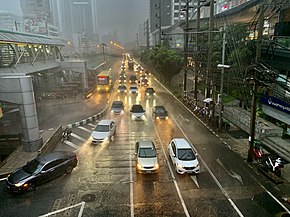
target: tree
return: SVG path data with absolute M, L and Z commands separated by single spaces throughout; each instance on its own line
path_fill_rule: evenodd
M 156 73 L 158 73 L 160 79 L 164 80 L 166 82 L 170 82 L 173 76 L 179 73 L 179 72 L 184 64 L 183 56 L 179 54 L 174 50 L 164 46 L 159 46 L 161 47 L 156 47 L 151 50 L 143 52 L 141 55 L 141 60 L 146 64 L 153 68 Z

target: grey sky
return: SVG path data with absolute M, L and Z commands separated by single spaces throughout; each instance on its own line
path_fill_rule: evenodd
M 134 40 L 139 28 L 139 24 L 143 23 L 149 16 L 149 0 L 98 0 L 98 26 L 101 33 L 105 33 L 110 31 L 117 30 L 119 38 L 123 40 L 127 39 Z

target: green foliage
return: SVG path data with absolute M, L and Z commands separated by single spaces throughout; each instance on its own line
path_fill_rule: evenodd
M 164 46 L 159 46 L 161 47 L 156 47 L 151 50 L 145 51 L 141 54 L 141 59 L 145 64 L 150 66 L 157 72 L 166 80 L 164 81 L 170 82 L 170 81 L 174 75 L 178 74 L 182 67 L 184 60 L 183 62 L 183 57 L 174 50 Z

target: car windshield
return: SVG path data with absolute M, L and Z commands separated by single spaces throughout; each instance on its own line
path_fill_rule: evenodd
M 109 132 L 109 125 L 97 125 L 94 131 L 101 132 Z
M 116 102 L 112 104 L 112 108 L 123 108 L 123 103 L 121 102 Z
M 30 174 L 39 172 L 40 170 L 43 166 L 43 164 L 36 159 L 33 160 L 29 162 L 24 166 L 23 165 L 23 169 L 25 172 Z
M 144 112 L 143 107 L 140 105 L 133 105 L 131 110 L 133 111 L 131 112 Z
M 139 150 L 138 157 L 143 158 L 149 158 L 156 157 L 156 153 L 154 148 L 140 148 Z
M 124 86 L 119 86 L 119 89 L 122 90 L 126 89 L 126 87 Z
M 130 87 L 130 90 L 137 90 L 137 87 Z
M 155 110 L 156 113 L 166 113 L 166 111 L 164 107 L 162 106 L 158 107 L 156 107 Z
M 186 148 L 188 149 L 178 149 L 177 152 L 177 156 L 179 160 L 189 161 L 197 159 L 196 158 L 196 157 L 192 150 L 193 149 Z
M 147 87 L 146 92 L 151 93 L 155 92 L 154 91 L 153 88 L 148 88 Z

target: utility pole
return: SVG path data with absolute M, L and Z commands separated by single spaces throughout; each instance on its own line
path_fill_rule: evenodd
M 149 38 L 149 19 L 147 19 L 146 22 L 146 47 L 148 51 L 150 49 Z
M 225 57 L 225 48 L 226 32 L 226 23 L 224 23 L 223 33 L 223 37 L 222 52 L 222 61 L 221 76 L 221 80 L 220 93 L 220 97 L 219 102 L 220 106 L 219 123 L 219 129 L 221 129 L 222 123 L 223 106 L 223 87 L 224 79 Z
M 205 98 L 209 98 L 211 95 L 212 101 L 209 102 L 208 113 L 208 117 L 209 115 L 210 110 L 212 110 L 212 114 L 211 114 L 213 118 L 212 119 L 214 122 L 215 112 L 215 99 L 213 91 L 213 75 L 211 66 L 212 64 L 212 55 L 213 39 L 212 41 L 213 35 L 213 29 L 214 25 L 213 21 L 214 11 L 214 0 L 210 0 L 210 11 L 209 24 L 208 43 L 208 50 L 207 65 L 205 91 Z M 209 83 L 210 81 L 210 85 Z
M 199 64 L 199 53 L 200 51 L 198 43 L 199 43 L 199 37 L 198 39 L 199 34 L 198 33 L 200 29 L 200 0 L 197 0 L 197 11 L 196 28 L 196 46 L 195 61 L 194 78 L 194 104 L 197 105 L 198 99 L 198 90 L 197 86 L 198 82 L 198 76 L 200 68 Z
M 101 44 L 103 56 L 104 60 L 105 63 L 106 61 L 106 55 L 105 50 L 106 44 L 104 43 Z
M 162 28 L 161 24 L 162 26 L 161 17 L 161 0 L 159 0 L 159 7 L 158 5 L 159 13 L 159 44 L 161 47 L 162 39 L 161 41 L 162 33 Z
M 254 76 L 250 79 L 253 81 L 254 87 L 253 85 L 251 108 L 250 128 L 249 145 L 248 156 L 247 161 L 252 163 L 253 159 L 253 151 L 255 136 L 255 127 L 256 117 L 257 97 L 256 95 L 258 86 L 258 82 L 256 78 L 256 71 L 254 71 Z M 262 3 L 261 6 L 260 11 L 261 11 L 258 23 L 258 36 L 257 40 L 256 59 L 256 64 L 260 63 L 261 57 L 262 41 L 263 37 L 264 21 L 264 6 Z
M 186 0 L 186 15 L 185 26 L 184 33 L 185 31 L 184 40 L 184 58 L 186 66 L 184 71 L 183 88 L 183 96 L 184 100 L 187 100 L 187 73 L 188 55 L 188 37 L 189 19 L 189 2 L 192 0 Z

